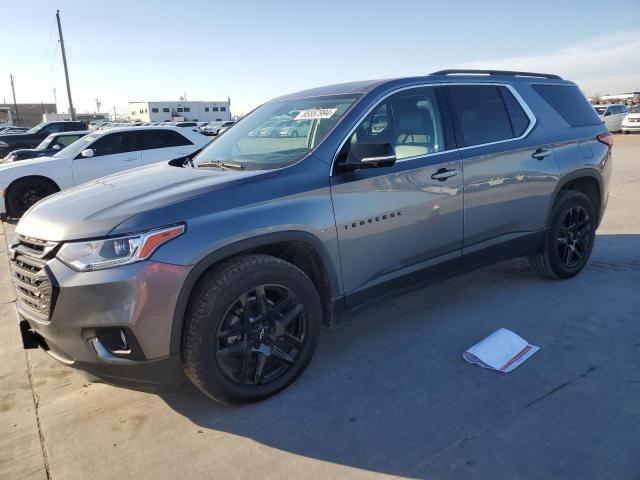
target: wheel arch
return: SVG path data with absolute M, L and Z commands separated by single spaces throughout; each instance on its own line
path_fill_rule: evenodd
M 49 177 L 43 175 L 35 174 L 28 174 L 15 179 L 11 181 L 9 185 L 6 187 L 6 191 L 10 191 L 13 186 L 18 182 L 28 179 L 37 179 L 42 180 L 50 184 L 55 187 L 59 192 L 61 189 L 57 182 Z
M 266 234 L 232 243 L 214 251 L 208 254 L 199 261 L 189 273 L 180 291 L 174 312 L 170 343 L 170 350 L 172 354 L 180 352 L 184 327 L 184 320 L 194 287 L 206 272 L 220 263 L 232 257 L 244 254 L 266 254 L 289 261 L 305 272 L 310 278 L 318 290 L 322 303 L 324 324 L 331 323 L 333 312 L 332 306 L 334 298 L 339 290 L 339 283 L 337 273 L 330 256 L 322 241 L 310 233 L 302 231 L 286 231 Z
M 604 199 L 602 198 L 603 192 L 603 180 L 601 175 L 596 169 L 590 168 L 583 168 L 572 172 L 562 177 L 558 183 L 554 192 L 553 199 L 548 208 L 546 224 L 547 227 L 550 218 L 551 212 L 560 192 L 564 190 L 573 190 L 578 191 L 586 195 L 591 201 L 597 213 L 597 225 L 599 225 L 602 218 Z

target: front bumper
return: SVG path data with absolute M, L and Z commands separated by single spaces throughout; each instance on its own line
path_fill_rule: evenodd
M 621 128 L 623 133 L 632 132 L 640 132 L 640 123 L 634 123 L 633 125 L 627 124 L 623 124 Z
M 30 332 L 41 347 L 58 361 L 114 383 L 131 384 L 171 384 L 179 382 L 182 377 L 178 355 L 170 353 L 170 343 L 174 313 L 180 289 L 189 271 L 188 267 L 149 261 L 94 272 L 77 272 L 55 258 L 46 262 L 46 271 L 54 291 L 49 320 L 37 316 L 23 301 L 16 302 L 19 321 L 28 323 L 28 329 L 23 325 L 21 330 Z M 100 337 L 101 332 L 124 330 L 130 344 L 136 345 L 128 353 L 110 348 Z

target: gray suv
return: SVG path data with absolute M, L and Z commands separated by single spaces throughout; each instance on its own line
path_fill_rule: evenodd
M 528 255 L 534 270 L 551 279 L 566 279 L 580 272 L 588 260 L 607 201 L 613 138 L 575 84 L 553 75 L 522 72 L 448 70 L 421 77 L 333 85 L 284 96 L 264 104 L 195 155 L 106 177 L 46 198 L 31 208 L 18 224 L 11 250 L 18 311 L 26 340 L 35 340 L 59 361 L 117 384 L 171 383 L 187 377 L 208 396 L 227 403 L 258 400 L 284 389 L 302 373 L 314 354 L 323 325 L 332 325 L 346 312 L 390 292 L 508 258 Z M 271 122 L 311 122 L 304 135 L 263 137 L 251 134 Z

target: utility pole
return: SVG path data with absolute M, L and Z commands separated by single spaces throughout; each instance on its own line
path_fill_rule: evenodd
M 101 103 L 98 98 L 95 99 L 96 105 L 96 109 L 97 107 L 96 113 L 100 113 L 100 109 Z
M 55 113 L 59 113 L 57 111 L 57 101 L 56 88 L 53 88 L 54 101 L 55 107 Z
M 69 78 L 66 56 L 61 25 L 60 19 L 59 10 L 57 10 L 56 15 L 59 33 L 59 38 L 61 49 L 62 55 L 65 74 L 66 82 L 68 97 L 69 107 L 71 118 L 74 122 L 76 119 L 75 111 L 73 107 L 70 85 Z
M 113 109 L 113 114 L 114 116 L 113 121 L 115 122 L 117 121 L 116 112 L 116 106 L 114 106 Z
M 16 126 L 20 126 L 20 120 L 18 110 L 15 93 L 14 84 L 14 76 L 10 73 L 10 78 L 13 97 L 14 108 L 16 115 Z

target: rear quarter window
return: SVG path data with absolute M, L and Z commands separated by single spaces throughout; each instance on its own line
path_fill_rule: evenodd
M 531 86 L 544 100 L 548 104 L 572 127 L 594 125 L 598 125 L 602 123 L 594 109 L 588 102 L 583 94 L 577 87 L 569 85 L 536 84 Z

